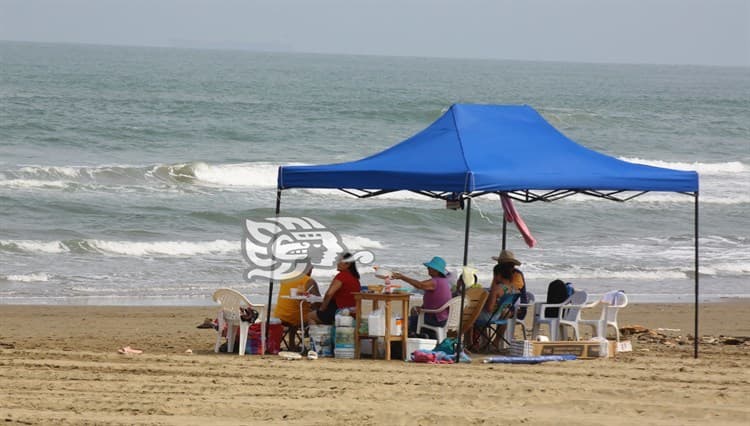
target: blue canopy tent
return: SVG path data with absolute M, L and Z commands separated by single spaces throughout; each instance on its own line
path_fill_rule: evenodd
M 367 198 L 402 189 L 461 204 L 467 210 L 463 262 L 467 265 L 471 201 L 473 197 L 489 194 L 505 194 L 520 202 L 553 201 L 576 194 L 583 194 L 623 202 L 651 191 L 665 191 L 682 193 L 695 197 L 695 335 L 698 336 L 698 173 L 690 171 L 681 171 L 626 162 L 581 146 L 558 131 L 530 106 L 455 104 L 432 124 L 417 134 L 381 152 L 359 160 L 337 164 L 302 166 L 283 166 L 279 168 L 277 189 L 276 214 L 280 212 L 281 190 L 293 188 L 335 188 L 360 198 Z M 269 295 L 269 307 L 274 284 L 271 280 Z M 695 342 L 695 357 L 699 356 L 697 338 Z M 505 243 L 505 225 L 503 231 L 503 247 Z

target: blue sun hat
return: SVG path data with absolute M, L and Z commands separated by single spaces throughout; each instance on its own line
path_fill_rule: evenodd
M 444 259 L 438 256 L 434 256 L 429 262 L 423 263 L 424 266 L 431 268 L 439 272 L 444 275 L 446 275 L 446 263 Z

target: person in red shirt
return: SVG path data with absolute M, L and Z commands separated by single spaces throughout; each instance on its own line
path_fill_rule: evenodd
M 311 324 L 333 324 L 335 319 L 335 314 L 338 309 L 355 306 L 355 301 L 352 293 L 360 292 L 361 288 L 359 279 L 360 275 L 357 270 L 355 261 L 351 254 L 347 252 L 342 255 L 337 265 L 338 274 L 334 278 L 324 296 L 324 298 L 319 308 L 309 313 L 305 321 Z

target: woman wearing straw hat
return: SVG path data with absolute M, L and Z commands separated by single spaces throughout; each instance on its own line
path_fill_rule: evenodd
M 496 284 L 500 285 L 502 292 L 497 296 L 499 297 L 506 293 L 510 292 L 513 293 L 520 292 L 525 285 L 525 281 L 522 272 L 515 267 L 521 265 L 521 262 L 516 259 L 512 251 L 508 250 L 502 250 L 498 256 L 493 256 L 492 259 L 496 261 L 499 268 L 498 274 L 494 274 L 493 287 L 494 288 Z
M 424 291 L 423 302 L 422 308 L 427 309 L 435 309 L 441 307 L 451 299 L 451 287 L 449 279 L 447 277 L 446 262 L 442 257 L 435 256 L 428 262 L 422 264 L 427 267 L 428 279 L 420 281 L 403 275 L 397 272 L 393 272 L 393 278 L 402 280 L 419 289 Z M 424 322 L 429 325 L 441 327 L 445 325 L 447 321 L 449 313 L 447 309 L 438 313 L 425 313 L 424 318 Z M 419 314 L 418 307 L 416 312 L 409 316 L 409 324 L 408 328 L 410 333 L 418 334 L 421 330 L 416 330 Z
M 515 267 L 522 265 L 510 250 L 502 250 L 499 256 L 492 256 L 492 259 L 498 262 L 492 270 L 492 284 L 490 288 L 490 295 L 487 299 L 487 303 L 484 304 L 484 308 L 475 322 L 475 326 L 481 328 L 490 321 L 496 319 L 502 312 L 495 312 L 498 300 L 504 295 L 508 293 L 520 293 L 526 286 L 526 281 L 523 277 L 523 273 Z M 496 335 L 496 340 L 505 333 L 505 325 L 501 325 L 499 331 Z M 496 347 L 498 341 L 494 341 Z
M 520 293 L 525 286 L 525 281 L 522 272 L 515 267 L 520 266 L 521 262 L 516 259 L 513 253 L 509 250 L 502 250 L 499 255 L 491 258 L 498 262 L 493 269 L 493 278 L 489 296 L 483 310 L 475 323 L 475 327 L 483 328 L 491 318 L 497 307 L 497 301 L 504 295 L 508 293 Z

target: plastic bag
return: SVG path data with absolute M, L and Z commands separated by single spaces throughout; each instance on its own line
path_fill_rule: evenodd
M 450 355 L 455 354 L 456 339 L 451 337 L 446 338 L 435 347 L 434 351 L 441 351 L 445 353 Z
M 380 308 L 372 312 L 371 313 L 368 318 L 368 334 L 372 336 L 385 336 L 385 313 L 384 308 Z

